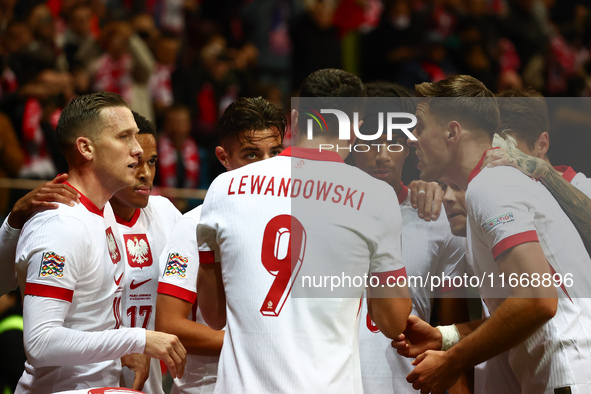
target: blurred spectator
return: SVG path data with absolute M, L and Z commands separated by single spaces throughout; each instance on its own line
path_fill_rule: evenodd
M 13 178 L 17 176 L 24 162 L 24 155 L 17 137 L 9 117 L 0 112 L 0 178 Z M 0 189 L 0 217 L 4 216 L 8 211 L 9 189 Z M 0 383 L 0 388 L 3 386 Z
M 290 35 L 293 46 L 293 63 L 292 86 L 297 89 L 305 77 L 314 71 L 325 68 L 342 68 L 341 45 L 338 28 L 334 24 L 334 16 L 336 5 L 334 1 L 310 0 L 305 1 L 306 7 L 305 12 L 298 17 L 291 28 Z
M 158 140 L 158 169 L 157 173 L 158 179 L 157 183 L 161 186 L 167 187 L 184 188 L 196 188 L 199 183 L 200 171 L 200 157 L 197 144 L 194 139 L 190 136 L 191 126 L 190 112 L 187 108 L 181 105 L 174 105 L 166 111 L 164 124 L 164 128 L 161 135 Z
M 91 66 L 90 70 L 92 90 L 97 91 L 108 91 L 117 93 L 124 97 L 134 111 L 140 113 L 150 120 L 154 121 L 152 105 L 148 91 L 148 82 L 154 67 L 154 59 L 147 46 L 143 41 L 133 30 L 130 24 L 123 22 L 111 22 L 102 29 L 100 40 L 100 44 L 104 52 Z
M 70 8 L 67 13 L 67 28 L 64 34 L 63 43 L 63 48 L 70 71 L 82 66 L 76 57 L 79 50 L 83 45 L 91 45 L 95 40 L 92 28 L 92 22 L 93 16 L 91 7 L 83 2 Z
M 59 172 L 67 172 L 67 164 L 57 145 L 55 134 L 55 129 L 61 110 L 68 100 L 72 98 L 73 92 L 71 76 L 66 72 L 59 72 L 49 69 L 45 69 L 37 74 L 32 80 L 21 86 L 11 100 L 3 102 L 3 110 L 9 115 L 25 155 L 25 161 L 19 173 L 19 177 L 34 179 L 51 179 Z
M 270 1 L 257 0 L 245 3 L 241 11 L 244 32 L 247 40 L 253 43 L 259 53 L 257 62 L 258 82 L 263 85 L 276 85 L 286 97 L 292 92 L 291 86 L 292 44 L 289 29 L 294 20 L 303 10 L 300 2 L 292 0 L 276 0 Z
M 3 33 L 8 25 L 9 22 L 13 19 L 14 15 L 14 8 L 16 4 L 16 0 L 0 0 L 0 33 Z
M 150 90 L 150 95 L 157 115 L 161 115 L 173 104 L 174 100 L 172 81 L 172 74 L 176 71 L 178 54 L 180 49 L 180 40 L 175 36 L 171 34 L 163 33 L 156 39 L 155 48 L 155 57 L 156 61 L 154 73 L 152 75 L 149 82 Z
M 412 14 L 410 0 L 395 0 L 387 3 L 377 28 L 363 37 L 362 68 L 364 76 L 372 79 L 399 82 L 401 74 L 408 63 L 419 56 L 416 43 L 417 39 L 421 32 L 421 22 L 416 15 Z
M 13 393 L 20 378 L 24 370 L 24 365 L 26 358 L 23 343 L 23 329 L 22 308 L 20 296 L 20 290 L 16 290 L 0 296 L 0 347 L 2 350 L 2 357 L 0 357 L 0 389 L 4 393 L 8 394 Z
M 52 56 L 59 70 L 67 70 L 66 59 L 60 47 L 58 47 L 56 40 L 56 22 L 53 17 L 48 6 L 43 3 L 41 3 L 34 6 L 29 14 L 27 19 L 28 25 L 32 32 L 34 39 L 34 50 L 40 52 L 47 52 L 48 56 Z

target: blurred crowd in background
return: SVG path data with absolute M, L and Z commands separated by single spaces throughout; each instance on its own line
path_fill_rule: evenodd
M 290 100 L 303 78 L 315 70 L 328 67 L 341 68 L 361 76 L 364 81 L 387 80 L 412 88 L 416 83 L 437 81 L 453 74 L 469 74 L 483 81 L 493 92 L 529 86 L 548 96 L 591 96 L 591 5 L 589 1 L 557 0 L 46 0 L 0 0 L 0 178 L 49 179 L 68 168 L 55 143 L 54 131 L 62 107 L 74 96 L 103 89 L 121 94 L 134 110 L 153 121 L 159 133 L 159 161 L 157 186 L 204 189 L 223 169 L 212 153 L 217 142 L 215 126 L 220 115 L 229 104 L 240 96 L 263 96 L 289 113 Z M 0 216 L 11 206 L 7 195 L 0 196 Z

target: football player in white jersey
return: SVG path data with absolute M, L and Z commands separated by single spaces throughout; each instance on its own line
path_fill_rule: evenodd
M 297 148 L 288 148 L 277 157 L 221 174 L 212 184 L 205 200 L 197 232 L 200 263 L 197 282 L 198 304 L 206 322 L 214 329 L 226 328 L 219 366 L 215 392 L 362 392 L 358 350 L 358 323 L 360 302 L 365 286 L 354 278 L 370 278 L 375 287 L 368 288 L 369 311 L 372 319 L 385 335 L 395 338 L 403 329 L 411 306 L 405 283 L 396 287 L 396 281 L 406 277 L 400 254 L 400 234 L 401 220 L 399 208 L 382 210 L 397 197 L 390 186 L 343 162 L 349 151 L 319 151 L 319 143 L 350 145 L 353 141 L 344 141 L 327 130 L 338 130 L 332 124 L 324 133 L 307 140 L 305 135 L 299 135 Z M 305 79 L 300 90 L 301 97 L 360 97 L 365 93 L 360 79 L 341 70 L 328 69 L 314 72 Z M 311 281 L 326 278 L 346 280 L 345 276 L 351 278 L 353 285 L 324 288 L 311 285 Z M 376 298 L 382 292 L 395 297 Z M 393 287 L 379 287 L 387 282 Z
M 162 256 L 162 273 L 158 289 L 157 329 L 177 335 L 188 351 L 185 375 L 179 379 L 175 379 L 172 393 L 192 394 L 213 392 L 215 386 L 219 356 L 223 341 L 223 331 L 216 331 L 206 325 L 197 307 L 197 295 L 196 290 L 198 263 L 199 259 L 196 238 L 196 231 L 201 211 L 201 205 L 187 213 L 176 223 Z M 248 164 L 274 157 L 283 151 L 282 143 L 287 124 L 287 120 L 280 109 L 263 98 L 240 98 L 230 105 L 224 112 L 218 123 L 220 145 L 216 149 L 216 156 L 229 172 Z
M 115 94 L 102 92 L 77 98 L 68 104 L 61 115 L 56 132 L 60 146 L 69 164 L 69 183 L 80 195 L 81 204 L 72 207 L 61 205 L 57 209 L 38 213 L 25 224 L 19 239 L 16 255 L 19 284 L 25 289 L 24 312 L 25 329 L 24 336 L 28 359 L 25 370 L 17 388 L 18 393 L 46 393 L 101 385 L 118 386 L 121 369 L 119 358 L 130 353 L 141 353 L 162 359 L 171 368 L 172 374 L 182 375 L 185 351 L 177 337 L 138 328 L 115 329 L 121 324 L 120 308 L 120 289 L 123 272 L 114 216 L 107 202 L 117 190 L 133 184 L 137 157 L 143 153 L 136 139 L 137 129 L 131 112 L 122 98 Z
M 589 221 L 591 217 L 591 201 L 583 196 L 591 197 L 591 179 L 567 166 L 558 166 L 552 167 L 547 155 L 550 144 L 548 132 L 549 126 L 547 106 L 545 100 L 540 93 L 532 89 L 510 90 L 501 93 L 498 100 L 501 118 L 502 137 L 508 135 L 516 139 L 517 147 L 524 154 L 514 151 L 494 151 L 488 152 L 483 165 L 487 165 L 495 159 L 500 159 L 495 163 L 491 163 L 491 166 L 508 164 L 519 169 L 527 175 L 541 181 L 555 197 L 577 228 L 589 252 L 591 252 L 591 235 Z
M 398 200 L 391 203 L 400 205 L 402 216 L 402 256 L 409 276 L 427 277 L 428 273 L 439 277 L 443 274 L 450 278 L 463 275 L 465 268 L 464 264 L 465 244 L 464 240 L 451 234 L 447 218 L 443 215 L 436 220 L 427 222 L 420 217 L 410 203 L 410 190 L 401 182 L 403 165 L 409 154 L 405 133 L 398 131 L 393 134 L 393 140 L 388 140 L 385 132 L 379 139 L 364 142 L 372 147 L 368 151 L 364 149 L 354 150 L 352 155 L 356 166 L 365 172 L 388 183 L 396 192 Z M 416 392 L 406 381 L 406 377 L 412 370 L 411 361 L 393 352 L 391 346 L 391 340 L 380 333 L 367 314 L 367 306 L 363 302 L 360 332 L 360 355 L 364 392 L 371 393 Z M 469 320 L 467 304 L 464 298 L 452 298 L 452 291 L 458 297 L 464 296 L 461 290 L 443 286 L 431 289 L 427 286 L 409 288 L 413 306 L 412 313 L 427 321 L 431 318 L 434 300 L 437 296 L 437 317 L 442 324 L 460 323 Z M 368 108 L 360 131 L 365 134 L 373 133 L 378 128 L 377 121 L 379 112 L 401 112 L 414 113 L 416 108 L 410 95 L 404 88 L 385 82 L 366 83 L 367 92 L 369 97 Z M 373 104 L 372 97 L 379 97 Z
M 160 196 L 150 196 L 153 185 L 158 157 L 154 126 L 150 121 L 133 111 L 134 119 L 139 129 L 137 139 L 144 153 L 138 157 L 138 164 L 135 168 L 135 185 L 116 191 L 110 201 L 122 240 L 123 255 L 125 262 L 125 274 L 122 282 L 123 288 L 121 302 L 122 316 L 121 314 L 122 327 L 138 327 L 154 331 L 155 321 L 156 295 L 159 273 L 159 258 L 176 221 L 181 217 L 180 213 L 168 199 Z M 151 394 L 163 393 L 162 376 L 159 360 L 136 354 L 133 361 L 129 355 L 123 360 L 126 365 L 135 367 L 137 362 L 149 363 L 149 368 L 142 370 L 123 368 L 122 386 L 139 389 Z
M 499 124 L 498 108 L 493 95 L 480 81 L 468 76 L 455 76 L 439 82 L 416 85 L 416 93 L 423 98 L 417 108 L 417 126 L 413 133 L 419 141 L 407 141 L 412 146 L 416 146 L 422 180 L 446 179 L 466 191 L 468 252 L 477 277 L 490 275 L 491 281 L 481 283 L 481 294 L 491 312 L 491 317 L 482 322 L 459 324 L 455 333 L 442 336 L 439 330 L 421 326 L 422 334 L 436 344 L 458 342 L 446 352 L 427 350 L 413 361 L 415 368 L 407 378 L 415 388 L 427 392 L 442 392 L 454 382 L 460 372 L 507 350 L 511 367 L 524 393 L 538 392 L 551 393 L 564 391 L 586 393 L 591 391 L 591 379 L 587 371 L 591 358 L 591 309 L 587 293 L 591 287 L 591 278 L 587 270 L 591 261 L 575 228 L 551 194 L 540 184 L 509 167 L 481 168 L 484 152 L 491 147 L 492 136 Z M 532 282 L 502 282 L 512 277 L 527 278 Z M 536 278 L 546 278 L 546 286 L 536 282 Z M 566 342 L 560 338 L 571 338 Z

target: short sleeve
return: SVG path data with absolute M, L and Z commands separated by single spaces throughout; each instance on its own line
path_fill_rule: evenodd
M 158 293 L 170 295 L 182 299 L 191 303 L 195 302 L 197 294 L 196 289 L 197 274 L 199 266 L 198 248 L 196 234 L 197 225 L 200 215 L 201 207 L 197 207 L 195 212 L 188 213 L 177 221 L 173 229 L 160 260 L 161 275 L 159 280 Z
M 17 247 L 17 255 L 18 263 L 26 272 L 26 281 L 25 294 L 53 298 L 71 302 L 74 290 L 80 274 L 86 271 L 85 265 L 88 260 L 87 256 L 93 255 L 92 241 L 87 239 L 89 232 L 80 220 L 66 215 L 54 215 L 48 218 L 44 217 L 35 217 L 24 226 Z
M 220 261 L 220 257 L 219 246 L 217 240 L 217 230 L 218 226 L 217 222 L 218 218 L 216 212 L 219 207 L 216 203 L 216 198 L 217 190 L 220 186 L 220 175 L 212 184 L 208 190 L 203 206 L 200 219 L 197 228 L 197 237 L 199 252 L 199 258 L 200 264 L 209 264 Z
M 381 198 L 376 206 L 381 208 L 376 215 L 375 240 L 373 253 L 371 253 L 370 268 L 371 275 L 379 278 L 380 283 L 385 283 L 390 278 L 406 277 L 406 270 L 402 260 L 401 243 L 402 221 L 401 213 L 399 205 L 390 203 L 397 200 L 396 195 L 391 187 L 383 193 L 380 193 Z M 388 206 L 392 209 L 382 209 Z
M 535 210 L 529 205 L 529 201 L 535 200 L 532 194 L 537 189 L 530 184 L 534 181 L 515 169 L 508 167 L 497 167 L 495 168 L 485 168 L 469 185 L 466 195 L 466 201 L 470 225 L 476 227 L 471 231 L 476 231 L 482 235 L 484 241 L 490 248 L 494 259 L 507 250 L 522 243 L 531 242 L 539 242 L 534 221 Z

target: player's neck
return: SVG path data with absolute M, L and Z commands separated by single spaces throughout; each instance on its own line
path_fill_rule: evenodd
M 130 206 L 123 203 L 115 197 L 112 197 L 109 201 L 114 212 L 116 216 L 127 222 L 130 222 L 136 212 L 136 208 Z
M 110 189 L 93 173 L 76 168 L 70 168 L 68 175 L 68 183 L 70 184 L 86 197 L 100 209 L 102 210 L 112 196 L 114 191 Z
M 453 182 L 463 190 L 467 189 L 471 173 L 480 161 L 485 151 L 491 149 L 492 147 L 491 143 L 487 140 L 479 139 L 472 139 L 464 142 L 453 159 L 451 167 L 451 172 L 448 177 Z
M 322 151 L 329 151 L 337 153 L 344 161 L 350 152 L 351 145 L 348 141 L 340 140 L 337 138 L 320 137 L 316 137 L 310 140 L 303 138 L 299 138 L 297 143 L 297 147 L 302 148 L 313 149 L 319 152 Z

